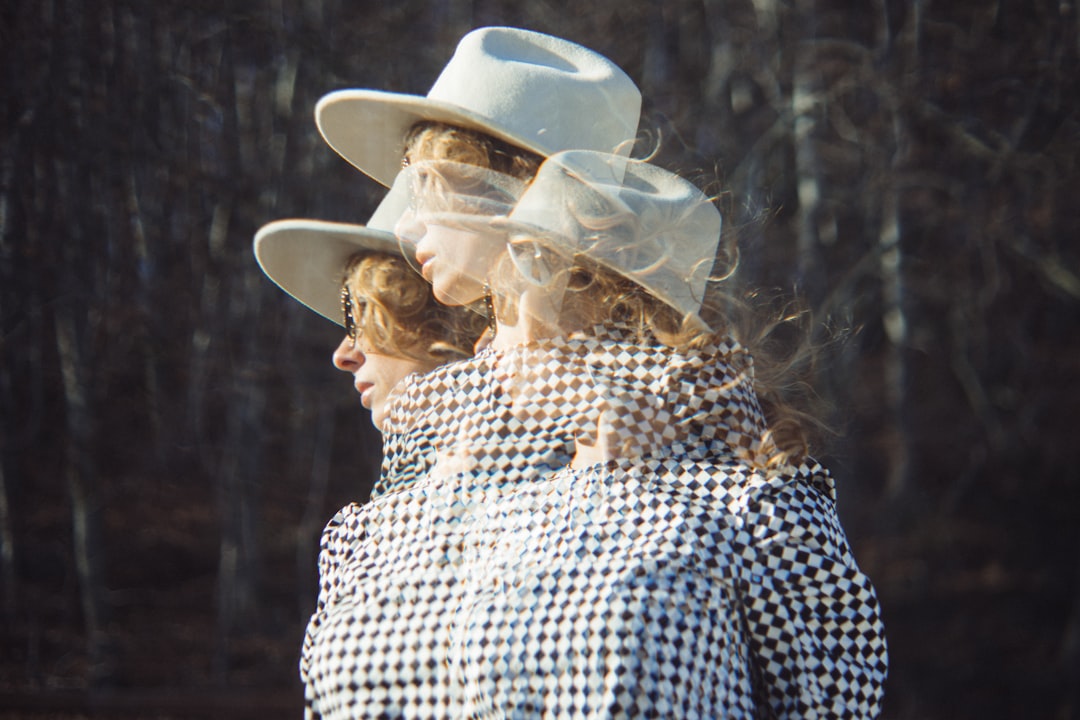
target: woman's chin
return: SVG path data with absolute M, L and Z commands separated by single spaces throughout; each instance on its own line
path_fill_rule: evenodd
M 386 415 L 381 406 L 371 410 L 371 421 L 376 430 L 382 432 L 384 423 L 386 419 Z
M 459 283 L 440 283 L 437 278 L 433 284 L 433 295 L 439 303 L 449 306 L 461 306 L 468 305 L 479 300 L 483 297 L 483 288 L 479 286 L 475 287 L 466 287 Z

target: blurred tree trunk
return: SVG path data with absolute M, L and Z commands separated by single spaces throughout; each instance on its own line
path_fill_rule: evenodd
M 212 474 L 217 490 L 220 536 L 217 588 L 217 647 L 213 664 L 218 682 L 225 683 L 230 665 L 230 648 L 235 632 L 246 628 L 245 619 L 252 610 L 257 582 L 257 545 L 254 530 L 255 516 L 251 492 L 254 479 L 247 474 L 258 444 L 251 442 L 262 392 L 259 388 L 241 386 L 245 374 L 241 373 L 220 400 L 224 400 L 225 426 L 222 441 L 213 448 L 218 460 L 213 467 Z M 219 267 L 226 266 L 224 252 L 231 208 L 223 202 L 216 209 L 210 231 L 210 247 Z M 214 335 L 228 342 L 220 328 L 224 322 L 218 315 L 230 315 L 244 327 L 245 313 L 237 313 L 234 303 L 225 302 L 219 307 L 207 308 L 211 313 L 204 317 Z M 248 352 L 255 340 L 245 333 L 239 340 L 239 352 L 235 360 L 243 366 L 249 360 Z M 229 298 L 242 305 L 244 298 Z M 239 278 L 233 278 L 234 284 L 243 286 Z M 230 313 L 221 312 L 229 307 Z
M 901 186 L 903 175 L 907 170 L 909 142 L 905 108 L 901 95 L 910 92 L 917 95 L 917 89 L 904 86 L 919 75 L 919 41 L 922 25 L 922 0 L 911 0 L 893 51 L 895 67 L 893 82 L 884 83 L 881 90 L 883 103 L 889 111 L 888 135 L 880 140 L 888 165 L 881 169 L 882 183 L 878 240 L 880 256 L 879 268 L 882 291 L 882 322 L 888 341 L 885 348 L 884 385 L 887 408 L 885 415 L 891 426 L 885 451 L 888 461 L 885 487 L 888 495 L 897 500 L 908 492 L 913 440 L 906 410 L 909 387 L 906 355 L 910 322 L 906 306 L 906 260 L 904 255 Z M 887 19 L 887 2 L 878 10 Z
M 884 383 L 887 411 L 885 416 L 890 424 L 885 452 L 888 459 L 886 485 L 888 494 L 896 499 L 906 491 L 910 461 L 910 437 L 907 427 L 905 409 L 907 378 L 904 355 L 907 342 L 907 320 L 904 307 L 904 284 L 899 201 L 895 188 L 889 187 L 885 191 L 879 235 L 880 255 L 879 269 L 882 287 L 883 305 L 882 321 L 888 340 L 885 350 L 884 371 Z
M 821 301 L 819 290 L 821 281 L 818 225 L 822 218 L 821 208 L 823 197 L 820 160 L 818 150 L 818 136 L 822 131 L 823 109 L 826 105 L 826 90 L 821 74 L 816 41 L 819 9 L 815 0 L 795 0 L 789 15 L 789 37 L 778 37 L 781 52 L 792 53 L 790 111 L 792 140 L 794 144 L 794 179 L 798 200 L 795 278 L 800 291 L 814 303 Z
M 310 451 L 302 454 L 311 458 L 308 476 L 308 492 L 303 515 L 296 529 L 296 562 L 298 601 L 297 605 L 301 617 L 306 617 L 314 608 L 314 598 L 312 581 L 319 550 L 317 543 L 321 529 L 328 523 L 324 511 L 327 486 L 332 467 L 333 442 L 335 427 L 334 404 L 328 402 L 319 406 L 313 423 L 309 414 L 300 412 L 299 407 L 294 405 L 292 416 L 292 434 L 294 451 L 301 448 L 301 439 L 310 439 Z M 301 387 L 298 382 L 293 387 Z
M 88 244 L 79 220 L 86 203 L 75 161 L 57 161 L 53 165 L 51 190 L 58 206 L 65 209 L 53 226 L 45 230 L 65 239 L 60 253 L 63 261 L 59 270 L 60 285 L 64 290 L 53 305 L 53 323 L 65 405 L 64 473 L 71 506 L 73 553 L 91 671 L 97 678 L 106 676 L 105 615 L 99 489 L 93 449 L 97 440 L 93 385 L 97 360 L 95 341 L 101 334 L 102 309 L 79 289 L 86 287 L 86 278 L 94 276 L 98 263 L 92 252 L 84 254 Z
M 101 486 L 95 459 L 95 443 L 99 442 L 97 393 L 103 378 L 99 371 L 100 351 L 108 339 L 104 323 L 109 290 L 109 256 L 99 249 L 105 245 L 95 233 L 94 219 L 101 217 L 90 195 L 101 186 L 100 167 L 90 158 L 96 149 L 79 143 L 78 136 L 94 127 L 99 115 L 93 106 L 103 101 L 100 70 L 101 44 L 93 32 L 96 16 L 86 13 L 82 0 L 69 0 L 56 4 L 57 35 L 62 41 L 53 48 L 51 75 L 56 88 L 66 89 L 51 98 L 60 113 L 67 115 L 75 132 L 60 141 L 61 154 L 40 158 L 49 171 L 42 174 L 50 215 L 35 219 L 44 227 L 39 241 L 46 238 L 58 244 L 57 294 L 53 304 L 53 325 L 65 407 L 64 475 L 68 490 L 72 523 L 73 554 L 86 637 L 91 685 L 109 677 L 111 662 L 107 642 L 104 573 L 104 547 L 101 534 Z
M 14 622 L 17 603 L 17 578 L 15 570 L 15 535 L 12 523 L 11 504 L 6 473 L 6 455 L 12 444 L 13 426 L 12 370 L 8 360 L 9 309 L 14 303 L 9 301 L 9 293 L 14 293 L 15 279 L 11 270 L 15 264 L 14 252 L 9 231 L 11 221 L 13 184 L 16 161 L 15 154 L 20 146 L 16 132 L 15 137 L 0 145 L 0 579 L 3 583 L 4 621 L 9 624 Z
M 102 546 L 100 536 L 100 507 L 92 451 L 95 433 L 87 383 L 88 370 L 92 362 L 82 347 L 90 328 L 79 328 L 75 317 L 76 309 L 68 305 L 58 305 L 54 318 L 58 357 L 60 361 L 67 412 L 65 455 L 65 473 L 70 495 L 75 566 L 78 579 L 82 612 L 86 631 L 87 651 L 92 671 L 100 677 L 105 675 L 105 609 L 103 601 Z
M 260 309 L 259 274 L 252 262 L 232 263 L 228 241 L 233 208 L 231 196 L 223 197 L 216 206 L 210 232 L 211 258 L 223 274 L 219 281 L 225 308 L 204 308 L 212 313 L 203 318 L 224 343 L 233 347 L 228 359 L 237 365 L 228 370 L 233 379 L 226 391 L 224 444 L 218 448 L 220 461 L 214 474 L 218 487 L 221 540 L 218 576 L 218 648 L 215 658 L 215 672 L 220 683 L 226 681 L 230 663 L 230 643 L 235 633 L 251 630 L 260 582 L 261 553 L 257 528 L 259 524 L 257 494 L 262 466 L 261 446 L 266 392 L 265 385 L 249 382 L 252 368 L 275 352 L 255 330 Z M 243 176 L 244 168 L 261 167 L 281 168 L 286 152 L 284 137 L 266 132 L 257 99 L 269 95 L 281 103 L 290 103 L 296 70 L 285 58 L 284 67 L 273 79 L 273 68 L 258 72 L 236 66 L 226 30 L 218 76 L 221 87 L 223 121 L 221 137 L 217 138 L 221 152 L 220 162 L 226 178 Z M 228 338 L 232 327 L 245 328 L 238 337 Z M 281 171 L 259 173 L 265 178 L 281 177 Z M 224 139 L 235 137 L 243 141 L 229 146 Z M 266 192 L 273 194 L 273 184 Z
M 15 621 L 17 606 L 17 580 L 15 569 L 14 530 L 12 524 L 9 496 L 4 468 L 5 464 L 1 446 L 0 448 L 0 578 L 3 582 L 4 587 L 3 596 L 3 611 L 5 624 L 9 624 Z
M 122 186 L 123 198 L 117 205 L 123 208 L 124 212 L 111 214 L 110 218 L 128 218 L 127 233 L 118 229 L 114 237 L 123 238 L 130 234 L 132 241 L 136 272 L 136 277 L 131 280 L 135 285 L 133 296 L 136 321 L 132 330 L 137 351 L 142 367 L 142 379 L 145 390 L 145 411 L 158 461 L 166 459 L 166 434 L 163 428 L 165 424 L 163 415 L 162 390 L 158 372 L 159 350 L 154 343 L 154 290 L 161 285 L 162 279 L 156 271 L 156 261 L 151 253 L 144 224 L 140 192 L 133 167 L 127 167 L 125 175 L 125 181 Z M 174 327 L 174 323 L 167 323 L 168 328 Z

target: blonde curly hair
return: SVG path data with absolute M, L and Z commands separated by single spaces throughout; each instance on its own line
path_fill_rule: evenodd
M 469 309 L 447 306 L 437 302 L 432 294 L 431 287 L 401 256 L 380 252 L 362 251 L 353 255 L 347 264 L 342 284 L 349 294 L 357 333 L 378 352 L 398 357 L 403 357 L 435 365 L 472 356 L 474 345 L 486 326 L 486 318 Z
M 420 156 L 427 160 L 446 160 L 486 168 L 524 180 L 530 180 L 536 173 L 545 158 L 536 153 L 522 149 L 478 131 L 433 121 L 420 121 L 411 127 L 405 138 L 404 158 L 407 163 Z

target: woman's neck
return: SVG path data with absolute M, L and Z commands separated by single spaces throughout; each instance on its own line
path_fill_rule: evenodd
M 561 336 L 579 328 L 564 327 L 564 319 L 560 315 L 561 293 L 557 299 L 553 294 L 537 289 L 528 289 L 518 297 L 516 318 L 512 324 L 503 317 L 497 315 L 497 331 L 490 344 L 493 349 L 502 350 L 531 343 L 546 338 Z

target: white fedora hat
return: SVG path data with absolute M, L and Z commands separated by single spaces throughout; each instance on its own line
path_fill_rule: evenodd
M 553 155 L 545 161 L 508 218 L 493 221 L 515 235 L 533 238 L 557 251 L 586 256 L 636 283 L 703 327 L 708 327 L 699 315 L 720 240 L 722 218 L 714 203 L 691 182 L 652 164 L 607 153 L 570 151 Z
M 377 208 L 366 226 L 306 219 L 285 219 L 266 224 L 257 231 L 254 241 L 254 253 L 263 272 L 283 290 L 306 306 L 339 325 L 343 325 L 340 293 L 347 262 L 353 254 L 365 250 L 401 255 L 401 244 L 392 230 L 408 204 L 408 184 L 403 181 L 394 185 Z
M 545 34 L 515 28 L 493 27 L 478 29 L 466 34 L 426 97 L 364 89 L 339 90 L 326 95 L 318 102 L 315 113 L 317 126 L 328 144 L 350 163 L 384 185 L 390 185 L 401 166 L 404 137 L 411 126 L 420 120 L 437 121 L 478 130 L 546 157 L 561 150 L 584 149 L 629 155 L 637 132 L 642 95 L 632 80 L 616 65 L 603 56 L 580 45 Z

